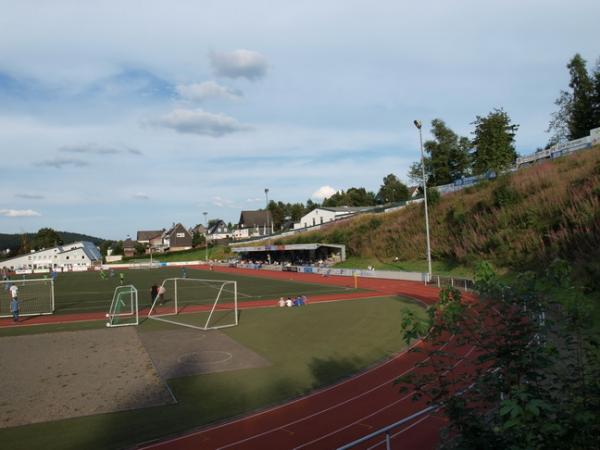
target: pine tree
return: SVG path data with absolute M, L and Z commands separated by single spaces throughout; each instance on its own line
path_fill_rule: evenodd
M 572 90 L 572 103 L 568 122 L 569 138 L 576 139 L 588 136 L 590 129 L 594 128 L 594 118 L 592 102 L 593 92 L 593 84 L 587 71 L 586 66 L 586 61 L 582 58 L 580 54 L 576 54 L 572 59 L 567 66 L 569 70 L 571 79 L 569 86 Z

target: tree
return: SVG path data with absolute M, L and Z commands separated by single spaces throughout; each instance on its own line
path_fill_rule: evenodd
M 414 399 L 427 399 L 428 403 L 442 406 L 449 423 L 441 448 L 467 450 L 485 448 L 508 449 L 596 449 L 600 441 L 600 424 L 594 411 L 600 410 L 600 386 L 597 381 L 600 365 L 593 321 L 585 311 L 586 299 L 576 298 L 573 303 L 559 307 L 546 297 L 535 292 L 535 281 L 540 274 L 522 273 L 511 286 L 503 285 L 487 263 L 479 265 L 476 275 L 477 300 L 466 300 L 456 288 L 442 288 L 439 302 L 430 306 L 426 323 L 408 314 L 401 323 L 406 342 L 422 336 L 425 345 L 414 347 L 412 351 L 423 353 L 422 361 L 414 372 L 400 377 L 401 391 L 412 390 Z M 556 283 L 569 284 L 568 264 L 558 264 L 551 269 Z
M 548 131 L 553 133 L 550 139 L 549 145 L 588 136 L 590 129 L 600 126 L 600 67 L 596 69 L 593 75 L 589 75 L 586 66 L 586 61 L 577 52 L 567 65 L 570 74 L 569 91 L 561 91 L 559 97 L 555 102 L 558 109 L 552 116 L 549 126 Z
M 435 118 L 432 122 L 432 129 L 431 131 L 435 139 L 424 142 L 424 149 L 429 153 L 430 165 L 430 175 L 428 184 L 433 186 L 447 184 L 467 174 L 469 170 L 469 157 L 470 143 L 467 138 L 460 137 L 449 128 L 448 128 L 443 120 Z
M 393 174 L 390 174 L 383 178 L 383 182 L 377 195 L 376 198 L 379 203 L 397 202 L 407 200 L 409 195 L 408 187 L 404 184 Z
M 193 247 L 204 246 L 206 241 L 206 239 L 204 235 L 198 232 L 194 232 L 192 238 L 192 245 Z
M 275 230 L 280 229 L 286 215 L 286 210 L 289 204 L 287 205 L 280 201 L 278 202 L 271 200 L 268 205 L 268 209 L 271 213 L 272 218 L 273 222 L 273 227 Z
M 33 248 L 36 250 L 53 247 L 64 244 L 62 240 L 56 231 L 51 228 L 41 228 L 34 237 L 33 242 Z
M 31 248 L 31 244 L 28 235 L 24 233 L 20 235 L 20 244 L 19 248 L 18 253 L 25 254 L 30 252 Z
M 594 128 L 592 103 L 593 89 L 593 85 L 586 68 L 586 61 L 582 58 L 580 54 L 576 54 L 572 59 L 567 66 L 571 77 L 569 86 L 572 90 L 572 99 L 568 124 L 569 134 L 569 139 L 577 139 L 589 135 L 589 130 Z
M 137 256 L 141 256 L 145 254 L 147 246 L 143 244 L 136 241 L 134 245 L 135 253 Z
M 593 128 L 600 127 L 600 57 L 596 64 L 596 66 L 592 75 L 593 90 L 592 97 L 593 126 Z
M 358 188 L 352 187 L 345 191 L 339 191 L 323 201 L 323 206 L 327 207 L 350 206 L 354 207 L 367 206 L 372 206 L 376 204 L 375 193 L 368 191 L 363 187 Z
M 119 240 L 121 241 L 115 241 L 112 245 L 113 252 L 111 253 L 114 255 L 123 255 L 123 241 Z
M 411 182 L 418 186 L 422 186 L 423 180 L 422 165 L 420 161 L 418 162 L 414 162 L 410 167 L 407 176 Z M 425 169 L 425 176 L 427 181 L 427 185 L 430 185 L 431 175 L 431 161 L 429 157 L 424 157 Z
M 511 124 L 511 120 L 507 113 L 501 109 L 495 109 L 485 117 L 477 116 L 473 124 L 475 125 L 474 136 L 472 143 L 475 150 L 473 154 L 473 172 L 478 175 L 491 171 L 499 172 L 507 168 L 513 164 L 517 156 L 514 145 L 515 136 L 519 126 L 515 124 Z

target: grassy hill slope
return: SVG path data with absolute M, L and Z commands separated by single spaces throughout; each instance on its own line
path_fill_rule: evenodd
M 598 289 L 600 281 L 600 147 L 536 165 L 443 197 L 435 204 L 430 206 L 431 241 L 433 259 L 464 265 L 470 265 L 483 259 L 490 261 L 499 267 L 515 270 L 544 268 L 557 257 L 570 262 L 579 278 Z M 384 263 L 391 263 L 396 256 L 401 260 L 423 259 L 425 244 L 425 235 L 422 205 L 416 204 L 390 214 L 364 215 L 340 224 L 333 224 L 325 229 L 277 241 L 289 243 L 314 242 L 345 243 L 349 255 L 362 258 L 374 258 Z

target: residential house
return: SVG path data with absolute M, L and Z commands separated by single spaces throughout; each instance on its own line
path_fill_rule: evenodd
M 142 244 L 146 246 L 146 253 L 150 253 L 150 247 L 155 251 L 165 251 L 165 246 L 163 240 L 163 234 L 167 231 L 163 228 L 162 230 L 143 230 L 137 232 L 137 242 Z
M 123 240 L 123 255 L 126 257 L 131 257 L 135 255 L 135 241 L 128 237 L 124 242 Z
M 217 220 L 211 225 L 209 227 L 207 231 L 207 240 L 213 242 L 228 240 L 232 237 L 232 232 L 230 232 L 226 223 L 222 220 Z
M 242 211 L 240 215 L 240 219 L 237 227 L 234 231 L 234 239 L 244 239 L 256 236 L 262 236 L 274 233 L 273 232 L 273 218 L 270 210 L 257 210 L 253 211 Z
M 169 251 L 177 251 L 191 249 L 192 247 L 192 242 L 193 238 L 192 233 L 184 227 L 181 223 L 173 224 L 173 225 L 170 229 L 164 232 L 162 238 L 163 245 L 169 249 Z

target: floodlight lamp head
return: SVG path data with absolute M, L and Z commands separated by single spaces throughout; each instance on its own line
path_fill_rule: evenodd
M 414 120 L 414 125 L 415 125 L 417 129 L 421 129 L 422 125 L 421 121 L 419 120 Z

